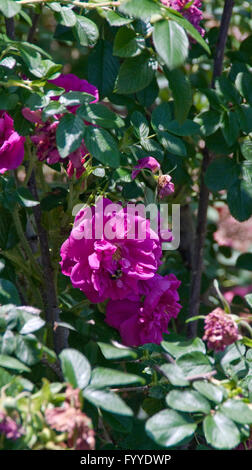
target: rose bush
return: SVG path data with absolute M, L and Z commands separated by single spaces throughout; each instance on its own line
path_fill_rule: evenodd
M 125 0 L 103 2 L 0 0 L 0 243 L 0 449 L 15 450 L 154 450 L 175 449 L 202 450 L 250 448 L 252 419 L 251 400 L 252 297 L 251 292 L 251 224 L 252 206 L 251 173 L 251 4 L 241 1 L 234 9 L 231 1 Z

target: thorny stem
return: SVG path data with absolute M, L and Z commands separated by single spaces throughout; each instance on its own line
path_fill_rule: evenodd
M 60 322 L 56 291 L 54 281 L 54 274 L 50 256 L 49 243 L 46 229 L 43 227 L 41 210 L 39 205 L 33 208 L 34 217 L 36 223 L 41 252 L 41 261 L 43 268 L 43 276 L 44 282 L 42 295 L 45 306 L 46 321 L 54 327 L 55 322 Z M 54 342 L 54 348 L 57 354 L 65 347 L 67 346 L 67 341 L 66 328 L 59 327 L 53 330 Z M 33 169 L 28 185 L 29 188 L 34 197 L 38 200 L 38 196 L 35 172 Z
M 203 158 L 201 170 L 200 187 L 199 202 L 197 219 L 196 234 L 194 244 L 194 253 L 192 267 L 189 308 L 189 313 L 188 317 L 197 316 L 199 311 L 200 301 L 201 281 L 202 277 L 203 265 L 204 246 L 205 242 L 207 225 L 207 215 L 209 196 L 209 191 L 204 181 L 204 176 L 208 166 L 213 158 L 213 156 L 206 147 L 203 152 Z M 225 0 L 225 3 L 222 16 L 219 35 L 217 43 L 217 48 L 214 61 L 213 76 L 211 87 L 214 88 L 215 80 L 222 72 L 224 54 L 228 31 L 230 21 L 234 2 L 233 0 Z M 197 322 L 190 322 L 188 326 L 188 337 L 194 337 L 197 333 Z

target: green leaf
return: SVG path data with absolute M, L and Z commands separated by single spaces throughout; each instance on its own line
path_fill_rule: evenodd
M 149 134 L 149 127 L 148 122 L 143 114 L 135 110 L 131 116 L 130 121 L 133 127 L 134 134 L 140 139 L 145 138 L 147 138 Z
M 252 271 L 252 253 L 243 253 L 237 258 L 236 263 L 236 267 L 239 269 L 243 269 L 247 270 Z
M 136 359 L 137 358 L 137 354 L 134 350 L 129 348 L 122 345 L 118 345 L 118 347 L 114 346 L 115 345 L 107 344 L 102 342 L 98 342 L 98 344 L 105 358 L 109 360 L 125 359 L 128 358 Z
M 84 122 L 78 115 L 72 114 L 65 114 L 61 119 L 57 128 L 56 133 L 56 140 L 58 149 L 60 154 L 62 158 L 66 158 L 68 155 L 76 150 L 80 147 L 82 141 L 85 128 Z
M 157 137 L 162 146 L 169 152 L 175 155 L 186 157 L 187 153 L 186 147 L 182 139 L 179 138 L 167 132 L 161 131 L 157 133 Z
M 165 74 L 169 82 L 169 86 L 172 91 L 173 99 L 174 97 L 175 115 L 177 121 L 181 124 L 183 123 L 188 115 L 190 109 L 192 105 L 192 91 L 189 79 L 188 78 L 183 71 L 179 69 L 169 70 L 165 69 Z
M 145 45 L 145 39 L 141 36 L 137 36 L 134 30 L 130 28 L 126 27 L 121 27 L 118 31 L 115 37 L 113 49 L 113 54 L 120 57 L 133 57 L 139 55 L 142 51 Z
M 99 161 L 105 165 L 111 166 L 112 168 L 116 168 L 120 166 L 120 155 L 117 144 L 115 140 L 106 130 L 99 128 L 88 126 L 85 132 L 85 143 L 91 155 L 95 157 Z
M 235 84 L 241 95 L 246 99 L 249 104 L 252 104 L 252 78 L 250 74 L 248 73 L 242 72 L 237 75 L 235 82 Z
M 32 336 L 26 335 L 28 336 L 18 336 L 16 340 L 16 345 L 15 354 L 20 361 L 21 359 L 21 361 L 29 366 L 31 366 L 35 364 L 40 361 L 41 355 L 41 350 L 39 346 L 38 348 L 38 342 L 36 337 L 31 335 Z
M 209 360 L 207 356 L 201 352 L 197 351 L 193 351 L 193 352 L 182 355 L 177 359 L 177 364 L 183 371 L 186 377 L 190 377 L 195 375 L 209 373 L 212 369 L 212 367 Z
M 217 404 L 222 402 L 223 398 L 225 395 L 225 389 L 219 386 L 217 386 L 213 384 L 206 381 L 200 380 L 193 382 L 193 387 L 203 395 L 210 400 Z
M 124 0 L 120 5 L 118 10 L 127 15 L 144 20 L 149 19 L 154 15 L 160 14 L 161 10 L 161 5 L 159 5 L 151 0 Z
M 19 305 L 21 304 L 20 298 L 17 290 L 14 284 L 8 280 L 4 279 L 0 279 L 0 304 L 4 304 L 4 305 L 12 303 L 12 304 Z
M 247 294 L 245 297 L 246 300 L 249 306 L 252 308 L 252 294 Z
M 213 160 L 208 167 L 205 176 L 205 182 L 209 189 L 214 192 L 229 188 L 232 184 L 237 182 L 240 174 L 240 166 L 236 163 L 235 159 L 232 159 L 228 157 L 218 157 Z
M 245 105 L 247 104 L 242 104 L 236 108 L 237 116 L 238 114 L 239 124 L 241 129 L 244 133 L 249 134 L 252 130 L 252 110 L 251 106 Z
M 0 0 L 0 9 L 5 17 L 10 18 L 14 16 L 18 13 L 19 13 L 21 9 L 21 5 L 16 2 L 17 1 L 7 0 Z
M 92 47 L 95 45 L 98 40 L 99 36 L 99 31 L 97 25 L 92 21 L 88 18 L 82 16 L 76 15 L 75 14 L 76 19 L 76 23 L 74 29 L 75 32 L 79 42 L 81 46 Z
M 176 410 L 184 412 L 201 412 L 207 414 L 209 413 L 211 408 L 209 403 L 199 392 L 191 390 L 180 391 L 178 390 L 171 390 L 166 397 L 166 402 L 168 406 Z
M 161 345 L 164 350 L 173 356 L 173 357 L 178 358 L 186 353 L 190 353 L 196 351 L 198 351 L 204 353 L 206 352 L 205 344 L 203 342 L 200 338 L 196 338 L 191 340 L 183 341 L 162 341 Z
M 240 433 L 236 425 L 228 418 L 224 414 L 217 412 L 212 416 L 208 416 L 204 419 L 203 426 L 204 432 L 207 442 L 215 448 L 220 449 L 232 449 L 239 444 L 240 440 Z
M 220 126 L 221 120 L 221 114 L 214 110 L 210 110 L 199 114 L 195 119 L 195 120 L 201 127 L 201 131 L 204 136 L 208 136 L 216 132 Z
M 19 187 L 16 192 L 17 200 L 21 206 L 28 208 L 33 207 L 34 207 L 40 204 L 38 200 L 36 200 L 29 190 L 28 188 L 23 187 Z
M 105 96 L 109 96 L 113 91 L 116 78 L 117 77 L 120 64 L 119 59 L 113 55 L 113 50 L 112 45 L 110 42 L 99 40 L 94 49 L 88 58 L 88 81 L 97 87 L 101 96 L 101 98 Z
M 210 48 L 200 34 L 194 27 L 190 21 L 189 21 L 183 16 L 180 13 L 169 8 L 165 8 L 168 12 L 169 17 L 172 19 L 185 29 L 190 35 L 193 38 L 205 49 L 208 54 L 211 54 Z
M 238 92 L 231 81 L 226 77 L 223 75 L 219 77 L 218 77 L 215 82 L 215 87 L 217 92 L 227 103 L 231 102 L 234 104 L 240 104 L 241 100 L 241 98 Z
M 0 366 L 4 368 L 11 369 L 15 370 L 19 372 L 30 372 L 30 370 L 28 367 L 18 360 L 12 357 L 6 355 L 0 354 Z
M 116 386 L 121 386 L 135 383 L 139 383 L 143 384 L 145 383 L 144 379 L 136 375 L 123 372 L 119 371 L 115 369 L 111 369 L 102 367 L 98 367 L 93 369 L 91 377 L 90 386 L 94 388 L 100 388 Z
M 242 222 L 250 218 L 252 214 L 252 188 L 251 183 L 243 180 L 238 180 L 231 185 L 228 190 L 227 197 L 227 201 L 231 215 L 239 221 Z
M 172 133 L 179 136 L 189 136 L 200 133 L 200 125 L 195 122 L 188 119 L 186 119 L 181 125 L 177 120 L 173 120 L 169 122 L 166 130 L 167 130 Z
M 146 50 L 140 55 L 133 58 L 129 58 L 124 61 L 120 68 L 118 77 L 116 85 L 116 89 L 117 93 L 128 94 L 135 93 L 143 89 L 149 85 L 152 81 L 155 75 L 155 71 L 157 68 L 157 63 L 155 59 L 154 60 Z
M 163 20 L 159 22 L 155 23 L 154 27 L 153 38 L 155 48 L 157 52 L 161 58 L 170 70 L 174 69 L 184 63 L 188 55 L 189 49 L 189 41 L 184 29 L 180 26 L 174 21 Z
M 109 109 L 105 106 L 99 103 L 92 103 L 81 106 L 77 111 L 77 115 L 78 115 L 90 123 L 95 124 L 102 127 L 114 129 L 115 127 L 119 128 L 124 126 L 123 120 L 115 113 Z
M 244 158 L 250 161 L 252 161 L 252 141 L 250 140 L 245 140 L 241 145 L 241 151 Z
M 65 380 L 69 382 L 73 387 L 83 389 L 88 385 L 90 379 L 91 373 L 91 368 L 89 363 L 85 356 L 78 351 L 74 349 L 64 349 L 59 356 L 61 361 L 62 369 Z
M 193 434 L 197 428 L 197 424 L 187 416 L 184 415 L 173 410 L 162 410 L 147 420 L 146 427 L 146 432 L 148 436 L 161 446 L 166 447 L 171 447 L 176 445 L 180 445 L 193 436 Z
M 45 321 L 38 316 L 36 317 L 35 315 L 35 317 L 28 320 L 22 328 L 19 333 L 22 335 L 26 335 L 34 332 L 40 329 L 45 325 Z
M 64 107 L 61 103 L 62 102 L 56 101 L 51 101 L 43 110 L 42 114 L 42 118 L 44 122 L 50 117 L 55 115 L 56 114 L 65 113 L 66 111 L 65 105 Z
M 231 111 L 228 111 L 223 114 L 221 121 L 221 128 L 226 142 L 228 146 L 232 146 L 238 139 L 240 130 L 239 121 L 237 116 L 235 112 Z
M 116 27 L 121 26 L 132 23 L 133 19 L 127 18 L 118 14 L 118 13 L 112 10 L 109 10 L 106 14 L 106 18 L 110 25 Z
M 175 364 L 163 364 L 160 368 L 168 379 L 171 384 L 175 386 L 182 386 L 182 387 L 186 386 L 190 384 L 190 382 L 186 379 L 182 369 L 180 368 Z
M 64 93 L 64 95 L 60 96 L 59 101 L 61 104 L 67 107 L 73 106 L 77 106 L 91 103 L 95 99 L 93 95 L 83 92 L 73 91 L 71 91 L 67 93 Z
M 13 93 L 11 95 L 9 91 L 1 90 L 0 93 L 0 109 L 3 110 L 10 110 L 15 108 L 19 100 L 18 95 Z
M 132 416 L 133 414 L 132 410 L 126 404 L 119 396 L 112 392 L 105 390 L 100 390 L 89 386 L 84 390 L 83 394 L 84 398 L 97 407 L 109 412 L 125 416 Z
M 76 16 L 74 12 L 71 8 L 62 6 L 61 7 L 59 12 L 55 12 L 55 16 L 57 20 L 60 24 L 62 24 L 67 27 L 72 27 L 75 25 L 76 21 Z
M 171 107 L 169 103 L 162 103 L 153 110 L 151 118 L 151 122 L 152 126 L 155 131 L 163 131 L 167 129 L 172 121 L 172 116 Z
M 221 405 L 220 410 L 223 414 L 232 420 L 238 423 L 243 424 L 252 424 L 252 411 L 247 404 L 239 400 L 234 399 L 230 399 L 226 401 Z

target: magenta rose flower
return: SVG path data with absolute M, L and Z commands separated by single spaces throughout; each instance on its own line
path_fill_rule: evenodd
M 25 138 L 17 133 L 14 128 L 13 124 L 13 120 L 6 112 L 2 112 L 0 116 L 0 174 L 4 173 L 8 170 L 17 168 L 22 162 L 24 157 L 24 146 Z
M 134 168 L 134 169 L 132 172 L 132 179 L 135 179 L 139 173 L 142 169 L 148 169 L 152 171 L 154 173 L 160 169 L 160 165 L 159 163 L 154 157 L 148 156 L 149 157 L 145 157 L 139 160 L 138 161 Z
M 140 291 L 145 300 L 136 299 L 134 300 L 110 301 L 107 306 L 105 321 L 111 326 L 119 330 L 123 343 L 129 346 L 138 346 L 147 343 L 153 343 L 160 344 L 163 338 L 163 333 L 169 333 L 168 328 L 168 324 L 171 319 L 178 316 L 181 306 L 178 302 L 179 299 L 178 289 L 180 282 L 173 273 L 164 277 L 157 274 L 152 279 L 141 282 Z
M 202 340 L 207 341 L 208 348 L 213 350 L 217 352 L 222 351 L 229 345 L 242 338 L 239 334 L 238 326 L 233 319 L 230 314 L 225 313 L 224 309 L 217 308 L 207 315 L 204 322 L 204 327 L 205 333 Z
M 69 276 L 74 287 L 81 289 L 91 302 L 101 302 L 108 298 L 115 300 L 128 298 L 133 295 L 139 295 L 140 281 L 149 280 L 154 276 L 160 263 L 161 247 L 159 236 L 150 228 L 150 221 L 137 214 L 131 214 L 124 208 L 117 205 L 117 212 L 112 202 L 108 199 L 101 198 L 95 207 L 89 207 L 82 210 L 76 216 L 73 228 L 69 237 L 63 244 L 61 248 L 61 266 L 63 274 Z
M 201 10 L 202 2 L 199 0 L 161 0 L 162 3 L 167 6 L 181 13 L 199 32 L 203 37 L 205 33 L 205 32 L 203 28 L 201 28 L 200 23 L 203 17 L 202 11 Z

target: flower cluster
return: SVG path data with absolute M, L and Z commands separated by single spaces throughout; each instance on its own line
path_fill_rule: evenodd
M 199 32 L 203 37 L 205 32 L 204 30 L 200 25 L 200 21 L 201 21 L 203 17 L 201 9 L 201 4 L 202 4 L 200 0 L 161 0 L 162 3 L 167 6 L 177 11 L 183 15 Z
M 7 439 L 15 440 L 21 437 L 22 433 L 21 429 L 20 428 L 16 422 L 9 416 L 4 412 L 0 411 L 0 435 L 3 434 L 5 435 Z
M 66 399 L 63 406 L 61 407 L 48 408 L 45 412 L 45 418 L 50 427 L 59 432 L 68 432 L 67 443 L 68 447 L 77 450 L 94 450 L 95 446 L 94 432 L 91 426 L 91 420 L 86 414 L 81 411 L 81 404 L 79 398 L 80 389 L 74 389 L 69 385 L 66 391 Z
M 205 333 L 203 337 L 203 340 L 207 341 L 207 345 L 209 349 L 216 351 L 222 351 L 229 345 L 241 338 L 237 325 L 230 315 L 225 313 L 225 311 L 220 308 L 217 308 L 206 316 L 204 324 L 204 329 Z
M 69 276 L 74 287 L 81 289 L 90 301 L 97 303 L 109 299 L 106 317 L 106 322 L 120 331 L 123 340 L 126 344 L 135 346 L 149 342 L 161 343 L 163 333 L 167 332 L 167 326 L 170 319 L 177 316 L 181 307 L 177 302 L 179 299 L 177 291 L 180 283 L 174 275 L 163 277 L 157 274 L 157 270 L 161 263 L 161 245 L 160 236 L 150 227 L 150 221 L 138 213 L 132 213 L 122 206 L 117 210 L 111 200 L 101 198 L 95 207 L 83 209 L 77 214 L 71 234 L 61 247 L 61 265 L 63 274 Z
M 53 164 L 64 161 L 61 157 L 57 148 L 56 139 L 56 131 L 59 124 L 60 115 L 55 115 L 53 122 L 49 119 L 45 122 L 42 121 L 42 111 L 32 111 L 25 107 L 22 112 L 25 118 L 36 123 L 35 133 L 30 137 L 36 148 L 38 159 L 42 161 L 46 160 L 48 164 Z M 48 82 L 65 89 L 65 92 L 74 91 L 86 92 L 87 93 L 94 96 L 92 103 L 96 103 L 99 99 L 98 89 L 85 80 L 78 77 L 72 74 L 61 74 L 59 77 Z M 68 155 L 68 164 L 67 171 L 69 178 L 74 174 L 74 170 L 76 170 L 76 176 L 78 179 L 85 170 L 83 166 L 88 151 L 83 140 L 80 147 L 75 151 Z M 72 106 L 67 109 L 74 114 L 78 106 Z M 58 100 L 58 97 L 53 96 L 51 100 Z
M 8 170 L 17 168 L 22 162 L 24 157 L 24 144 L 25 138 L 19 135 L 15 130 L 13 124 L 13 119 L 5 112 L 0 113 L 0 174 L 4 173 Z

